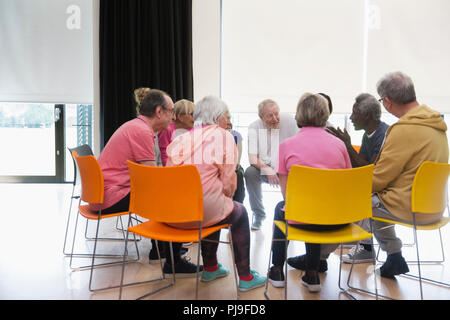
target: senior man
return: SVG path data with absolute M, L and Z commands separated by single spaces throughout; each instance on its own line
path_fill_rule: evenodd
M 270 99 L 266 99 L 258 105 L 258 112 L 259 118 L 249 125 L 248 136 L 248 153 L 250 166 L 246 170 L 244 174 L 246 186 L 249 196 L 249 200 L 253 215 L 252 230 L 259 230 L 266 215 L 262 199 L 262 183 L 267 183 L 273 186 L 279 186 L 279 178 L 274 168 L 276 164 L 280 142 L 294 135 L 298 132 L 298 128 L 293 116 L 280 112 L 278 104 L 274 101 Z
M 373 174 L 372 205 L 373 216 L 402 222 L 413 223 L 411 208 L 411 193 L 414 177 L 422 162 L 427 161 L 442 163 L 447 163 L 449 152 L 446 133 L 447 127 L 440 113 L 417 101 L 413 82 L 409 76 L 401 72 L 393 72 L 384 76 L 377 84 L 377 91 L 384 108 L 399 119 L 399 120 L 387 129 L 384 143 L 376 161 Z M 386 261 L 379 270 L 380 276 L 392 279 L 399 275 L 410 271 L 402 254 L 402 242 L 396 235 L 393 225 L 385 222 L 374 221 L 374 234 L 382 250 L 388 252 Z M 423 225 L 433 223 L 439 220 L 443 213 L 429 214 L 416 213 L 416 224 Z M 352 250 L 356 260 L 367 255 L 360 250 Z M 350 253 L 347 260 L 353 258 Z

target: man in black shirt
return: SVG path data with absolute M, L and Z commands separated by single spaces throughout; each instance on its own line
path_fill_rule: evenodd
M 381 107 L 379 101 L 373 96 L 367 93 L 362 93 L 356 97 L 352 112 L 350 118 L 356 130 L 365 130 L 363 137 L 359 153 L 353 148 L 349 134 L 346 130 L 335 129 L 331 127 L 327 127 L 328 132 L 341 139 L 346 145 L 353 167 L 359 167 L 374 163 L 379 153 L 384 142 L 386 130 L 389 126 L 380 120 L 381 112 Z M 371 243 L 371 239 L 362 241 L 360 246 L 356 246 L 351 249 L 348 254 L 343 255 L 343 261 L 351 264 L 355 255 L 355 263 L 360 263 L 373 262 L 375 255 Z

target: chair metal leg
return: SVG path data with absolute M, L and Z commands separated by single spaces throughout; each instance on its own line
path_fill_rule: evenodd
M 403 274 L 399 275 L 399 276 L 417 279 L 419 280 L 419 283 L 421 299 L 423 300 L 423 287 L 422 282 L 425 281 L 433 283 L 439 285 L 443 286 L 450 287 L 450 284 L 422 277 L 421 272 L 421 265 L 424 262 L 420 260 L 418 240 L 417 231 L 416 225 L 415 214 L 413 214 L 414 230 L 414 242 L 416 245 L 416 251 L 417 261 L 412 262 L 418 264 L 418 270 L 419 276 L 415 275 L 407 273 L 408 274 Z M 351 289 L 367 293 L 368 294 L 375 295 L 386 299 L 395 300 L 395 299 L 380 294 L 376 291 L 375 293 L 367 290 L 350 286 L 350 282 L 351 274 L 352 269 L 351 269 L 347 280 L 347 284 Z M 444 259 L 443 243 L 441 240 L 441 247 Z M 441 235 L 440 229 L 439 231 L 440 235 Z M 377 286 L 376 289 L 377 291 Z
M 269 273 L 270 269 L 272 254 L 273 249 L 273 245 L 274 239 L 273 240 L 272 238 L 271 245 L 271 249 L 270 249 L 268 265 L 266 279 L 264 295 L 267 300 L 270 300 L 270 298 L 268 294 L 268 293 Z M 275 226 L 273 223 L 273 229 L 272 236 L 274 231 Z M 284 276 L 287 277 L 287 276 L 288 275 Z M 273 236 L 271 237 L 273 238 Z M 286 286 L 286 283 L 285 284 Z
M 122 298 L 122 292 L 124 287 L 128 287 L 132 286 L 152 283 L 164 280 L 166 280 L 162 268 L 161 258 L 158 247 L 157 250 L 158 254 L 161 265 L 162 276 L 158 278 L 145 281 L 131 283 L 125 284 L 123 282 L 124 278 L 125 264 L 126 264 L 125 257 L 126 257 L 128 237 L 129 233 L 128 228 L 131 222 L 130 218 L 129 221 L 126 233 L 124 251 L 122 263 L 122 267 L 121 278 L 119 288 L 119 300 L 123 299 Z M 174 261 L 173 258 L 172 244 L 170 243 L 171 254 L 172 262 L 172 268 L 173 274 L 172 281 L 168 284 L 164 286 L 142 296 L 135 300 L 139 300 L 154 294 L 163 290 L 164 289 L 174 285 L 175 283 Z M 116 289 L 117 287 L 111 287 Z
M 80 215 L 78 211 L 75 224 L 73 239 L 72 244 L 72 251 L 70 255 L 70 268 L 74 271 L 81 271 L 93 268 L 92 267 L 92 262 L 91 264 L 77 267 L 73 267 L 73 257 L 82 258 L 89 258 L 93 260 L 95 255 L 95 258 L 120 258 L 123 256 L 119 254 L 97 254 L 96 251 L 97 241 L 94 242 L 94 249 L 92 253 L 74 253 L 75 242 L 77 231 L 78 221 Z M 118 260 L 117 262 L 111 262 L 98 264 L 94 265 L 95 268 L 108 266 L 120 264 Z M 137 257 L 134 259 L 128 260 L 125 262 L 134 262 L 139 260 L 139 251 L 136 242 L 135 244 Z M 101 219 L 97 219 L 97 235 L 98 233 L 99 226 Z M 122 241 L 125 239 L 119 239 Z M 95 289 L 90 291 L 96 291 Z M 100 209 L 99 216 L 101 213 Z
M 121 238 L 113 237 L 99 237 L 97 238 L 88 236 L 88 225 L 90 220 L 88 218 L 86 221 L 85 235 L 85 239 L 91 241 L 122 241 L 125 237 L 125 231 L 123 228 L 122 216 L 117 216 L 116 221 L 116 230 L 122 232 L 122 236 Z M 129 239 L 129 241 L 139 241 L 141 240 L 141 236 L 136 240 L 135 236 L 134 239 Z M 119 219 L 122 226 L 122 228 L 118 228 L 117 225 Z
M 376 275 L 376 266 L 377 260 L 375 259 L 374 263 L 373 272 L 375 287 L 375 292 L 372 292 L 364 289 L 351 286 L 350 283 L 351 278 L 355 259 L 354 255 L 352 264 L 347 280 L 347 285 L 350 289 L 365 293 L 370 295 L 374 295 L 378 301 L 378 297 L 382 297 L 386 299 L 393 300 L 395 300 L 393 298 L 382 295 L 378 293 L 378 289 Z M 374 234 L 373 229 L 373 220 L 370 220 L 370 231 L 373 235 Z
M 92 286 L 92 282 L 94 269 L 100 266 L 105 267 L 103 266 L 108 266 L 117 265 L 125 262 L 116 262 L 104 263 L 95 265 L 94 262 L 94 258 L 96 257 L 95 253 L 96 249 L 94 244 L 94 250 L 92 259 L 92 263 L 90 273 L 89 290 L 92 292 L 102 291 L 111 289 L 120 287 L 118 286 L 113 286 L 98 288 L 94 289 Z M 137 254 L 137 255 L 136 259 L 134 259 L 126 260 L 125 263 L 127 263 L 139 261 L 139 252 L 136 239 L 135 234 L 133 234 L 134 242 Z M 128 255 L 127 245 L 125 247 L 125 255 Z M 97 227 L 97 231 L 98 233 L 99 223 L 100 225 L 100 220 L 98 220 Z M 133 226 L 132 220 L 129 220 L 129 225 Z M 124 240 L 127 236 L 126 233 L 125 235 L 124 233 Z M 127 244 L 128 242 L 129 241 L 127 238 Z
M 79 196 L 74 196 L 74 193 L 75 187 L 73 187 L 70 203 L 69 211 L 67 219 L 65 234 L 64 241 L 63 250 L 63 254 L 66 256 L 70 255 L 70 253 L 66 252 L 66 246 L 67 238 L 70 222 L 71 213 L 73 205 L 73 199 L 78 199 L 81 197 Z
M 287 287 L 288 289 L 287 272 L 287 265 L 286 258 L 287 260 L 288 242 L 287 238 L 288 232 L 288 225 L 286 220 L 286 231 L 285 236 L 286 234 L 285 243 L 285 259 L 284 263 L 285 271 L 285 300 L 287 300 L 288 294 Z
M 237 293 L 236 299 L 239 300 L 240 300 L 239 288 L 238 281 L 238 276 L 236 268 L 236 264 L 234 251 L 233 242 L 231 231 L 231 227 L 229 227 L 228 230 L 229 239 L 228 243 L 230 246 L 232 259 L 233 265 L 233 270 L 234 278 L 236 289 L 236 295 Z
M 200 256 L 200 250 L 202 237 L 201 236 L 202 226 L 202 222 L 200 222 L 199 237 L 199 239 L 197 251 L 197 261 L 196 272 L 196 286 L 195 299 L 198 300 L 198 296 L 199 278 L 199 274 L 200 268 L 199 270 Z M 175 272 L 173 270 L 173 272 L 175 276 Z M 172 262 L 173 264 L 173 259 Z
M 340 263 L 339 270 L 338 285 L 339 289 L 351 298 L 351 299 L 356 300 L 357 300 L 354 296 L 349 293 L 348 290 L 344 289 L 341 285 L 341 280 L 342 266 L 343 262 L 342 259 L 343 245 L 341 242 L 340 247 Z M 351 270 L 353 267 L 354 263 L 355 255 L 353 255 L 353 262 L 351 266 Z M 358 244 L 356 245 L 359 245 L 359 241 Z
M 416 244 L 416 249 L 418 266 L 419 278 L 419 282 L 420 290 L 421 300 L 423 300 L 423 292 L 421 274 L 420 262 L 419 253 L 419 246 L 417 240 L 416 217 L 414 211 L 413 213 L 414 231 L 414 237 Z
M 441 232 L 441 228 L 438 229 L 440 240 L 441 250 L 441 254 L 442 258 L 439 260 L 421 260 L 420 263 L 425 264 L 439 264 L 445 262 L 445 257 L 443 244 Z M 406 244 L 402 244 L 403 247 L 409 247 L 416 246 L 417 242 L 416 241 L 417 236 L 416 235 L 414 229 L 412 230 L 414 238 L 413 243 Z M 379 245 L 378 248 L 376 256 L 376 260 L 381 263 L 384 263 L 385 261 L 379 259 L 380 247 Z M 405 261 L 409 264 L 416 264 L 419 262 L 416 260 L 407 260 Z M 390 226 L 388 227 L 394 227 L 394 225 Z M 433 280 L 429 280 L 432 281 L 433 283 Z

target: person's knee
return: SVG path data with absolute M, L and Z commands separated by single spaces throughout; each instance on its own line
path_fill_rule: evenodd
M 274 220 L 278 220 L 281 221 L 285 219 L 285 213 L 282 209 L 285 205 L 285 201 L 281 201 L 276 205 L 274 215 Z
M 254 181 L 259 180 L 260 170 L 259 170 L 253 166 L 249 166 L 245 171 L 244 173 L 244 177 L 246 181 L 250 181 L 248 180 Z

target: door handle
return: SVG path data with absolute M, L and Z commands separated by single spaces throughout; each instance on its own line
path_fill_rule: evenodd
M 60 108 L 55 108 L 54 111 L 54 121 L 55 123 L 59 121 L 60 120 L 61 110 Z

